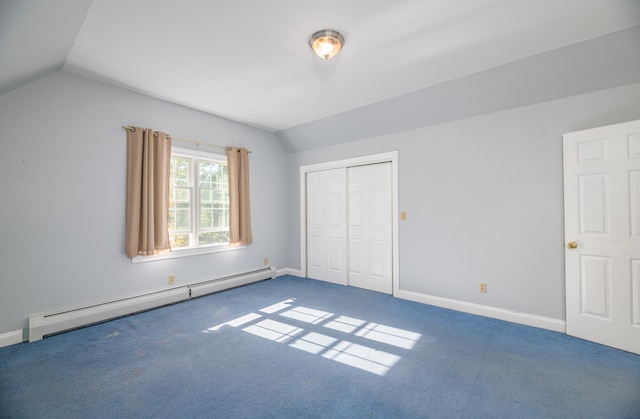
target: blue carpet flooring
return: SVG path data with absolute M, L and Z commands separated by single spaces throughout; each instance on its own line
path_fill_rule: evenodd
M 547 331 L 396 299 L 387 295 L 300 278 L 285 276 L 39 340 L 0 349 L 0 418 L 504 418 L 640 418 L 640 356 Z

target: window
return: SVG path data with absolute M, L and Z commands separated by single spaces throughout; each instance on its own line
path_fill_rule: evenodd
M 228 177 L 226 156 L 175 147 L 172 150 L 170 166 L 169 225 L 170 242 L 173 250 L 188 249 L 225 245 L 229 244 L 229 206 Z

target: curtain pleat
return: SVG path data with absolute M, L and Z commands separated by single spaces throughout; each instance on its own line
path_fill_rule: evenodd
M 135 127 L 134 130 L 127 129 L 127 185 L 126 208 L 126 255 L 130 257 L 141 255 L 151 255 L 161 253 L 170 249 L 168 226 L 168 213 L 171 146 L 171 140 L 167 134 L 146 129 Z
M 253 242 L 251 226 L 249 182 L 249 152 L 246 148 L 227 147 L 227 157 L 229 188 L 229 225 L 230 245 L 234 246 L 251 244 Z

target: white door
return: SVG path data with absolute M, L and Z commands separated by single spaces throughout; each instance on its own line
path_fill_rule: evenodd
M 631 352 L 640 354 L 640 121 L 633 121 L 564 135 L 565 238 L 566 266 L 566 311 L 567 334 Z
M 346 202 L 347 172 L 346 168 L 334 169 L 308 173 L 306 177 L 307 190 L 307 274 L 309 278 L 317 279 L 344 285 L 347 285 L 347 248 L 346 243 L 347 231 L 346 216 L 347 218 Z
M 392 204 L 391 181 L 391 162 L 348 168 L 348 283 L 350 285 L 390 294 L 392 293 Z

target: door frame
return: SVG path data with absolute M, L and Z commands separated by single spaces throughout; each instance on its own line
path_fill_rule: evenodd
M 300 264 L 302 273 L 307 277 L 307 238 L 306 175 L 310 172 L 365 165 L 390 162 L 391 166 L 392 210 L 392 295 L 396 295 L 399 290 L 399 268 L 398 257 L 399 253 L 398 234 L 399 221 L 398 190 L 398 150 L 388 152 L 314 164 L 300 166 L 300 253 L 301 260 Z

